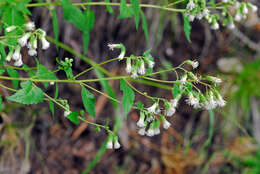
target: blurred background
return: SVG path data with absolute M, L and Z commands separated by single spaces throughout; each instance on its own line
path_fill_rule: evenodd
M 247 20 L 237 25 L 233 31 L 225 28 L 215 31 L 211 30 L 206 21 L 193 21 L 192 26 L 191 38 L 192 43 L 187 42 L 183 29 L 182 15 L 148 8 L 144 9 L 149 28 L 149 41 L 145 42 L 145 36 L 140 26 L 137 31 L 133 19 L 118 19 L 119 11 L 117 7 L 114 14 L 107 13 L 104 6 L 91 6 L 95 13 L 95 24 L 91 33 L 89 47 L 85 56 L 96 62 L 101 62 L 117 56 L 118 52 L 108 50 L 107 43 L 123 43 L 127 49 L 127 57 L 131 54 L 138 55 L 151 48 L 156 64 L 155 71 L 176 66 L 188 59 L 195 59 L 199 61 L 200 65 L 196 73 L 201 74 L 209 74 L 221 77 L 223 81 L 221 88 L 221 92 L 227 102 L 226 107 L 209 112 L 202 110 L 195 111 L 182 100 L 175 115 L 169 119 L 172 125 L 167 131 L 162 131 L 160 135 L 151 138 L 138 135 L 136 123 L 139 117 L 139 113 L 133 109 L 121 123 L 121 128 L 118 135 L 122 146 L 119 150 L 109 150 L 103 153 L 100 149 L 107 135 L 104 131 L 96 132 L 93 127 L 83 123 L 78 126 L 74 125 L 63 116 L 63 111 L 58 108 L 55 109 L 55 116 L 52 116 L 48 108 L 48 102 L 28 107 L 4 100 L 4 108 L 1 113 L 0 120 L 0 173 L 7 174 L 17 173 L 22 174 L 28 173 L 35 174 L 78 174 L 85 170 L 90 164 L 94 166 L 90 173 L 105 174 L 136 174 L 141 173 L 154 174 L 227 174 L 231 173 L 260 174 L 260 98 L 260 27 L 259 12 L 250 14 Z M 73 24 L 65 22 L 61 6 L 56 8 L 59 25 L 59 41 L 64 43 L 78 52 L 83 53 L 82 34 Z M 90 66 L 78 57 L 61 48 L 57 49 L 53 43 L 50 49 L 39 53 L 39 61 L 50 69 L 57 69 L 56 57 L 62 58 L 69 57 L 74 58 L 73 73 L 77 74 Z M 104 125 L 107 121 L 111 127 L 120 115 L 120 109 L 116 111 L 108 99 L 94 92 L 97 101 L 96 106 L 97 117 L 96 122 Z M 59 84 L 59 95 L 68 100 L 72 110 L 80 110 L 84 108 L 81 101 L 80 86 L 72 84 Z M 35 7 L 30 9 L 32 16 L 37 28 L 41 28 L 46 31 L 48 35 L 54 37 L 51 17 L 48 8 Z M 162 96 L 171 100 L 171 90 L 146 85 L 138 83 L 132 83 L 138 89 L 154 96 Z M 125 64 L 117 61 L 103 66 L 111 73 L 115 75 L 124 75 Z M 120 100 L 119 81 L 109 81 Z M 159 74 L 158 78 L 169 80 L 175 80 L 173 73 Z M 150 106 L 151 102 L 136 94 L 136 101 L 142 101 L 146 106 Z M 82 75 L 81 79 L 96 78 L 95 71 Z M 30 66 L 36 65 L 28 57 L 24 57 L 24 63 Z M 142 1 L 142 3 L 162 4 L 162 1 Z M 0 89 L 2 96 L 11 95 L 7 90 Z M 46 91 L 53 94 L 56 86 L 50 86 Z M 95 166 L 93 160 L 96 155 L 100 155 L 98 162 Z M 62 71 L 56 75 L 61 79 L 66 77 Z M 250 1 L 260 8 L 260 0 Z M 90 84 L 97 89 L 102 89 L 98 83 Z M 88 121 L 93 119 L 87 116 Z

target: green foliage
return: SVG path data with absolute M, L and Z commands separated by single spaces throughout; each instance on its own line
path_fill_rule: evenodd
M 57 80 L 57 78 L 54 73 L 46 68 L 45 66 L 38 63 L 37 66 L 37 71 L 36 75 L 38 79 L 49 80 Z M 47 88 L 49 84 L 48 82 L 45 82 L 43 83 L 45 88 Z
M 132 107 L 132 106 L 134 102 L 135 96 L 134 92 L 127 84 L 124 79 L 121 79 L 120 82 L 120 90 L 123 91 L 122 103 L 123 107 L 123 111 L 125 115 L 126 117 L 127 115 Z
M 110 5 L 107 5 L 106 8 L 107 11 L 112 14 L 114 13 L 114 11 Z M 105 0 L 106 3 L 109 3 L 111 1 L 109 0 Z
M 79 118 L 79 113 L 77 112 L 71 112 L 68 116 L 67 114 L 67 118 L 72 122 L 75 124 L 79 124 L 80 122 L 78 116 Z
M 144 106 L 144 104 L 139 101 L 137 102 L 137 106 L 139 110 L 143 110 Z
M 188 41 L 191 42 L 190 35 L 192 27 L 191 27 L 189 19 L 186 17 L 184 13 L 182 14 L 184 23 L 184 29 L 185 35 Z
M 174 99 L 175 98 L 180 94 L 181 94 L 180 85 L 176 83 L 176 85 L 175 83 L 172 89 L 172 93 Z
M 19 73 L 14 69 L 11 68 L 7 68 L 7 72 L 10 77 L 17 78 L 19 77 Z M 19 81 L 17 80 L 13 80 L 12 83 L 13 86 L 16 90 L 18 87 Z
M 5 71 L 5 69 L 4 68 L 0 68 L 0 75 L 2 75 Z
M 0 113 L 2 110 L 2 97 L 0 93 Z
M 26 82 L 21 82 L 21 89 L 19 89 L 16 93 L 11 96 L 8 96 L 7 99 L 11 101 L 13 101 L 24 104 L 36 104 L 43 101 L 43 93 L 41 89 L 35 86 L 32 82 L 33 81 L 24 81 Z
M 120 12 L 119 19 L 126 18 L 128 18 L 132 16 L 133 14 L 132 8 L 131 8 L 127 5 L 126 0 L 121 0 L 120 3 Z
M 90 31 L 93 29 L 94 25 L 95 18 L 94 11 L 89 9 L 88 7 L 88 9 L 84 11 L 84 17 L 86 28 L 83 32 L 83 44 L 84 52 L 85 54 L 88 47 L 90 35 Z
M 142 10 L 140 10 L 142 19 L 142 27 L 144 31 L 145 36 L 147 43 L 149 41 L 148 32 L 148 27 L 145 15 Z
M 59 27 L 57 17 L 56 11 L 54 8 L 50 10 L 52 20 L 53 30 L 55 37 L 55 41 L 58 42 L 59 32 Z
M 136 27 L 136 29 L 138 29 L 139 21 L 139 17 L 140 9 L 139 0 L 131 0 L 132 7 L 135 21 Z
M 95 107 L 96 100 L 93 94 L 87 90 L 84 86 L 81 86 L 81 95 L 84 107 L 87 112 L 94 118 L 96 118 Z

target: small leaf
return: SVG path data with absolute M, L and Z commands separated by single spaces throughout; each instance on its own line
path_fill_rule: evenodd
M 56 80 L 57 78 L 52 71 L 49 70 L 44 66 L 38 63 L 37 66 L 37 71 L 36 75 L 38 79 L 49 80 Z M 45 88 L 47 88 L 49 84 L 48 82 L 43 82 Z
M 141 110 L 142 110 L 144 106 L 143 103 L 142 104 L 139 100 L 137 103 L 137 106 L 140 111 Z
M 84 21 L 86 28 L 83 32 L 83 49 L 84 54 L 85 54 L 89 44 L 90 36 L 90 32 L 94 26 L 95 17 L 94 12 L 93 10 L 88 9 L 84 11 L 84 20 L 86 21 Z
M 72 122 L 75 124 L 79 124 L 80 122 L 79 121 L 79 117 L 78 119 L 79 113 L 77 112 L 71 112 L 68 116 L 67 114 L 67 118 Z
M 127 2 L 126 4 L 126 0 L 121 0 L 120 3 L 120 12 L 119 19 L 126 18 L 128 18 L 132 16 L 132 9 L 128 7 Z
M 172 93 L 174 99 L 175 98 L 181 93 L 180 86 L 180 85 L 176 83 L 176 85 L 175 83 L 172 89 Z
M 112 13 L 113 15 L 114 11 L 110 5 L 108 5 L 107 4 L 106 9 L 111 15 Z M 109 0 L 105 0 L 106 3 L 109 3 L 111 1 Z
M 127 116 L 127 115 L 131 109 L 134 102 L 135 96 L 134 91 L 129 87 L 125 81 L 126 80 L 121 79 L 120 82 L 120 90 L 123 91 L 122 103 L 123 107 L 123 111 L 126 116 Z
M 7 98 L 8 100 L 24 104 L 36 104 L 43 101 L 43 93 L 41 89 L 33 85 L 32 81 L 24 81 L 26 82 L 21 82 L 21 87 L 23 87 L 16 92 L 16 93 L 11 96 L 8 96 Z
M 51 112 L 53 117 L 54 117 L 54 103 L 51 101 L 49 101 L 49 108 Z
M 188 41 L 191 42 L 190 35 L 192 27 L 191 28 L 190 22 L 186 15 L 183 13 L 182 14 L 184 22 L 184 29 L 185 35 Z
M 93 94 L 87 90 L 84 86 L 81 86 L 81 95 L 84 107 L 87 112 L 92 116 L 94 117 L 92 118 L 96 118 L 95 107 L 96 100 Z
M 19 73 L 15 70 L 10 68 L 7 68 L 7 72 L 10 77 L 17 78 L 19 77 Z M 17 80 L 12 80 L 12 84 L 15 89 L 19 88 L 18 87 L 18 85 L 19 81 Z
M 140 10 L 142 19 L 142 27 L 144 31 L 145 36 L 147 43 L 149 41 L 148 32 L 148 27 L 145 15 L 142 10 Z
M 54 8 L 50 10 L 52 20 L 53 30 L 55 37 L 56 44 L 58 42 L 59 32 L 58 22 L 57 17 L 56 11 Z
M 140 9 L 139 0 L 131 0 L 132 7 L 134 15 L 135 22 L 136 26 L 136 29 L 138 29 L 139 21 L 139 17 Z

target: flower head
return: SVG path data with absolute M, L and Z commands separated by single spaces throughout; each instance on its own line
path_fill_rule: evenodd
M 148 112 L 152 114 L 156 114 L 158 111 L 158 103 L 157 102 L 155 103 L 151 106 L 148 108 L 147 107 Z
M 29 22 L 25 24 L 27 30 L 31 31 L 35 29 L 35 25 L 34 22 Z
M 138 134 L 143 136 L 144 135 L 146 134 L 145 127 L 144 127 L 140 129 L 139 128 Z
M 127 73 L 131 73 L 132 69 L 131 63 L 131 59 L 129 58 L 127 58 L 126 63 L 126 68 L 125 69 Z
M 12 59 L 16 61 L 22 58 L 22 56 L 20 52 L 21 48 L 20 46 L 17 46 L 12 57 Z
M 110 139 L 107 143 L 106 148 L 109 149 L 113 149 L 113 141 L 111 140 Z
M 34 49 L 29 49 L 28 52 L 29 55 L 32 56 L 36 56 L 37 55 L 37 51 Z
M 137 126 L 140 127 L 145 127 L 146 125 L 144 119 L 145 121 L 145 116 L 144 112 L 140 112 L 140 117 L 138 123 L 137 121 Z
M 13 55 L 13 50 L 11 50 L 6 57 L 6 59 L 5 60 L 9 62 L 11 59 Z
M 42 49 L 45 50 L 49 48 L 50 44 L 46 39 L 45 37 L 41 37 L 40 39 L 42 43 Z
M 21 58 L 19 59 L 14 62 L 14 66 L 15 66 L 19 67 L 23 65 L 23 62 Z
M 167 116 L 171 116 L 176 112 L 176 108 L 177 104 L 174 99 L 169 102 L 166 102 L 165 105 L 165 110 L 166 108 L 165 112 L 166 117 Z
M 66 117 L 72 112 L 70 110 L 66 110 L 64 113 L 64 117 Z
M 236 27 L 235 26 L 234 22 L 231 22 L 227 25 L 228 29 L 232 30 Z
M 171 123 L 167 121 L 164 117 L 162 117 L 163 127 L 164 129 L 168 129 L 171 125 Z
M 210 27 L 214 30 L 218 30 L 219 29 L 219 25 L 218 22 L 216 22 Z
M 138 70 L 138 72 L 140 75 L 144 75 L 145 73 L 145 64 L 143 60 L 140 61 L 140 66 Z
M 149 128 L 147 132 L 146 133 L 147 136 L 151 137 L 155 135 L 154 133 L 154 129 L 153 128 Z
M 118 137 L 115 137 L 114 140 L 114 147 L 115 149 L 119 149 L 121 146 L 118 140 Z
M 6 32 L 10 32 L 16 29 L 16 26 L 10 26 L 6 28 Z
M 191 92 L 190 92 L 188 96 L 188 99 L 186 99 L 187 104 L 191 105 L 192 106 L 196 105 L 196 107 L 199 103 L 199 100 L 195 97 L 194 96 Z
M 239 13 L 238 12 L 235 16 L 234 20 L 238 22 L 240 22 L 242 19 L 242 15 Z
M 190 0 L 186 7 L 186 9 L 191 10 L 195 8 L 195 2 L 194 4 L 193 0 Z
M 258 11 L 258 7 L 254 5 L 252 5 L 251 8 L 253 12 L 257 12 Z
M 110 50 L 114 50 L 114 48 L 122 49 L 121 50 L 121 52 L 119 56 L 118 55 L 119 60 L 122 60 L 125 56 L 126 50 L 123 44 L 108 44 L 108 46 Z
M 18 41 L 18 42 L 20 45 L 22 47 L 26 45 L 28 40 L 31 35 L 31 33 L 25 33 Z

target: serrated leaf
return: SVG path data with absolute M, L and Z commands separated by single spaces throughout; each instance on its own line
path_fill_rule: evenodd
M 141 9 L 140 11 L 142 19 L 142 27 L 144 31 L 145 36 L 147 43 L 149 41 L 148 32 L 148 27 L 145 15 Z
M 135 96 L 134 92 L 127 84 L 124 79 L 121 79 L 120 82 L 120 90 L 123 91 L 122 103 L 123 107 L 123 111 L 125 115 L 126 117 L 127 115 L 131 109 L 134 102 Z
M 107 4 L 106 9 L 111 15 L 112 13 L 113 15 L 114 11 L 110 5 L 108 5 Z M 109 3 L 111 1 L 109 0 L 105 0 L 106 3 Z
M 49 80 L 56 80 L 57 78 L 53 72 L 49 70 L 44 66 L 38 63 L 37 66 L 37 71 L 36 75 L 38 79 Z M 49 84 L 48 82 L 43 82 L 45 88 L 47 88 Z
M 66 119 L 67 118 L 72 122 L 75 124 L 79 124 L 80 122 L 79 121 L 79 117 L 78 119 L 79 113 L 77 112 L 72 112 L 68 115 L 67 115 Z
M 140 9 L 139 0 L 131 0 L 132 7 L 135 21 L 136 27 L 137 30 L 138 28 L 140 18 L 139 17 Z
M 183 13 L 182 14 L 184 22 L 184 32 L 186 37 L 189 42 L 191 42 L 190 35 L 192 27 L 191 28 L 190 22 L 186 15 Z
M 58 42 L 59 32 L 58 21 L 56 11 L 54 8 L 50 10 L 52 20 L 53 30 L 55 38 L 56 44 Z
M 32 81 L 24 81 L 26 82 L 21 82 L 21 87 L 23 87 L 16 92 L 16 93 L 11 96 L 8 96 L 7 98 L 8 100 L 24 104 L 36 104 L 43 101 L 43 93 L 41 89 L 33 85 Z
M 7 68 L 7 72 L 10 77 L 17 78 L 19 77 L 19 73 L 15 70 L 10 68 Z M 12 84 L 15 89 L 19 88 L 18 87 L 18 85 L 19 81 L 17 80 L 12 80 Z
M 109 81 L 100 81 L 100 83 L 102 87 L 110 97 L 115 99 L 116 101 L 116 96 L 115 92 L 108 82 Z M 98 70 L 96 70 L 96 71 L 98 78 L 103 78 L 105 77 L 103 73 Z M 116 102 L 112 100 L 111 100 L 114 107 L 115 108 L 119 107 L 118 106 L 117 102 Z
M 176 85 L 175 83 L 172 89 L 172 93 L 174 99 L 175 98 L 181 93 L 180 86 L 180 85 L 176 83 Z
M 84 107 L 86 111 L 87 112 L 94 118 L 96 118 L 95 107 L 96 100 L 93 94 L 87 90 L 84 86 L 81 86 L 81 95 Z
M 132 16 L 133 12 L 132 13 L 132 8 L 129 8 L 126 2 L 126 0 L 121 0 L 120 3 L 120 12 L 119 19 L 126 18 L 128 18 Z

